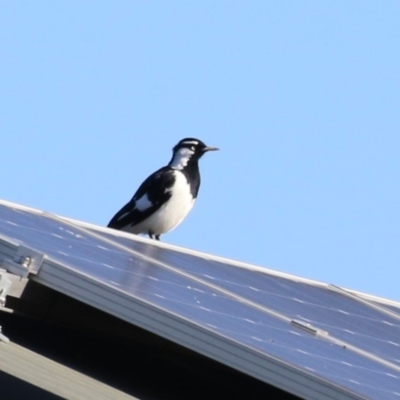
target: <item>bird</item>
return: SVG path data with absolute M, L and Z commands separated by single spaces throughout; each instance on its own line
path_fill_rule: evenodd
M 172 230 L 178 226 L 192 209 L 198 195 L 200 184 L 200 173 L 198 164 L 199 160 L 206 152 L 220 150 L 216 147 L 207 146 L 201 140 L 193 138 L 183 138 L 173 148 L 173 153 L 169 164 L 156 171 L 143 181 L 130 201 L 119 210 L 109 222 L 107 227 L 137 234 L 147 234 L 151 239 L 160 240 L 160 236 Z

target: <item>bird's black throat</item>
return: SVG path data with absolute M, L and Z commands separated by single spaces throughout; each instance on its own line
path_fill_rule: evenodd
M 190 187 L 190 191 L 193 198 L 197 198 L 201 180 L 200 178 L 200 174 L 199 170 L 198 161 L 193 159 L 188 162 L 188 163 L 184 168 L 180 170 L 185 176 Z

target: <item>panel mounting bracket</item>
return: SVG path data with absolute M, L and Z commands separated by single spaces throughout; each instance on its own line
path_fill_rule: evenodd
M 0 307 L 2 307 L 4 306 L 6 301 L 6 297 L 12 285 L 12 283 L 10 279 L 8 279 L 7 274 L 7 273 L 2 274 L 0 270 Z M 1 335 L 1 331 L 0 333 Z
M 304 321 L 298 320 L 293 319 L 292 321 L 291 319 L 291 324 L 296 327 L 306 331 L 311 334 L 316 335 L 329 336 L 329 333 Z
M 39 270 L 43 263 L 45 255 L 44 254 L 23 245 L 20 245 L 17 250 L 15 255 L 13 259 L 7 258 L 3 259 L 2 267 L 8 272 L 19 276 L 25 278 L 30 274 L 37 274 Z

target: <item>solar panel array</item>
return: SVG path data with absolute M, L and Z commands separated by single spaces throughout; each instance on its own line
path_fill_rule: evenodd
M 111 290 L 114 299 L 121 295 L 120 305 L 135 302 L 158 312 L 161 318 L 172 317 L 171 321 L 177 321 L 210 337 L 208 345 L 217 337 L 242 352 L 247 352 L 261 359 L 270 360 L 302 374 L 303 389 L 296 393 L 296 382 L 290 391 L 300 395 L 312 390 L 316 382 L 331 388 L 334 399 L 336 390 L 346 398 L 400 399 L 400 310 L 392 305 L 381 311 L 381 303 L 371 304 L 328 286 L 307 283 L 237 266 L 232 262 L 163 247 L 152 243 L 116 235 L 111 232 L 92 231 L 52 216 L 0 204 L 0 238 L 9 239 L 46 254 L 46 261 L 59 270 L 42 268 L 34 279 L 45 284 L 57 281 L 47 276 L 61 271 L 55 288 L 68 291 L 62 277 L 70 272 L 83 279 L 75 283 L 85 289 L 85 282 L 93 282 L 95 288 Z M 246 366 L 245 362 L 238 368 L 270 383 L 276 383 L 280 379 L 272 379 L 273 371 L 266 371 L 260 360 L 260 365 Z M 108 312 L 112 312 L 105 299 L 101 306 Z M 202 344 L 196 343 L 191 347 L 202 352 Z M 218 361 L 228 362 L 229 354 Z M 309 398 L 319 398 L 314 392 Z M 169 322 L 169 329 L 174 329 L 173 323 Z M 190 347 L 190 339 L 183 343 Z

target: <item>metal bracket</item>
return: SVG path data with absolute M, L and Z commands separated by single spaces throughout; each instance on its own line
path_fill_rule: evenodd
M 0 271 L 0 307 L 4 307 L 6 300 L 6 296 L 8 293 L 10 289 L 12 284 L 11 280 L 7 279 L 6 273 L 4 274 L 3 275 Z
M 9 272 L 25 278 L 30 274 L 37 274 L 40 268 L 43 263 L 44 258 L 44 254 L 23 245 L 20 245 L 17 250 L 16 254 L 13 260 L 7 258 L 3 260 L 2 267 Z
M 328 332 L 314 326 L 306 322 L 299 320 L 293 320 L 295 319 L 291 320 L 291 324 L 296 327 L 304 330 L 311 334 L 318 335 L 328 336 L 329 334 Z

